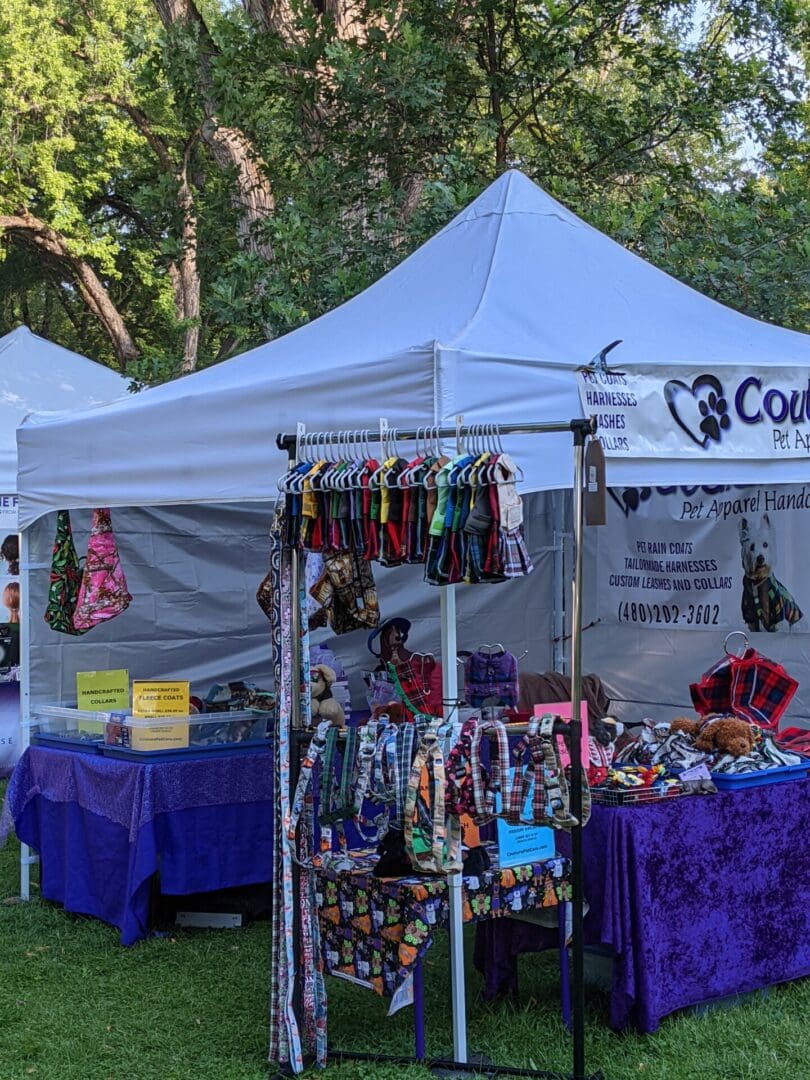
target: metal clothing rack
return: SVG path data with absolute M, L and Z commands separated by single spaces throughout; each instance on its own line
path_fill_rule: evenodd
M 390 429 L 382 419 L 378 430 L 307 433 L 300 423 L 296 434 L 278 434 L 277 447 L 287 453 L 290 472 L 298 463 L 302 441 L 345 447 L 401 440 L 406 443 L 429 437 L 439 440 L 455 439 L 459 453 L 463 439 L 486 434 L 515 435 L 571 434 L 573 447 L 573 571 L 571 587 L 571 660 L 572 718 L 566 729 L 570 737 L 571 783 L 571 813 L 580 821 L 582 814 L 581 756 L 582 648 L 582 587 L 584 548 L 585 445 L 596 432 L 596 418 L 579 418 L 564 422 L 532 422 L 498 425 L 490 424 L 464 425 L 460 416 L 454 426 L 427 426 L 411 429 Z M 443 1072 L 557 1078 L 559 1073 L 469 1062 L 467 1046 L 462 904 L 462 873 L 448 873 L 453 1034 L 453 1060 L 440 1063 Z M 572 1068 L 569 1080 L 600 1080 L 602 1073 L 585 1073 L 584 906 L 582 825 L 571 829 L 572 906 L 571 971 Z M 457 655 L 455 585 L 440 586 L 441 656 L 453 658 Z M 457 664 L 443 663 L 443 700 L 451 703 L 458 699 Z M 297 602 L 293 606 L 293 670 L 300 670 L 300 615 Z M 340 1052 L 336 1056 L 345 1060 L 381 1060 L 406 1064 L 415 1063 L 415 1057 L 396 1058 Z M 292 561 L 291 592 L 297 599 L 301 569 L 298 550 Z M 295 955 L 301 955 L 298 946 L 298 872 L 294 872 Z M 302 728 L 298 695 L 293 695 L 291 725 L 294 732 Z M 290 761 L 291 798 L 298 781 L 299 757 L 296 752 Z M 295 977 L 293 1000 L 295 1012 L 301 1014 L 301 978 Z M 290 513 L 292 495 L 286 495 L 286 510 Z

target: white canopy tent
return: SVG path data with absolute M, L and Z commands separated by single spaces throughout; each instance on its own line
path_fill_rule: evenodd
M 24 325 L 0 338 L 0 523 L 4 527 L 0 536 L 17 531 L 16 501 L 17 461 L 16 430 L 26 415 L 33 411 L 44 413 L 79 409 L 110 401 L 127 393 L 128 382 L 110 369 L 34 334 Z M 3 683 L 0 687 L 0 776 L 9 771 L 18 757 L 17 683 Z M 5 573 L 9 565 L 4 562 L 0 567 L 0 594 L 7 583 Z
M 569 212 L 520 173 L 507 172 L 433 238 L 362 294 L 300 329 L 231 360 L 109 406 L 60 418 L 32 418 L 19 430 L 21 521 L 24 527 L 46 512 L 60 507 L 239 502 L 276 498 L 274 434 L 304 420 L 310 428 L 364 428 L 382 413 L 394 424 L 451 423 L 460 412 L 467 423 L 557 419 L 582 415 L 574 371 L 616 338 L 624 342 L 611 357 L 621 367 L 644 363 L 667 371 L 683 366 L 798 366 L 810 364 L 810 337 L 753 320 L 704 297 L 635 256 Z M 756 483 L 762 466 L 757 460 L 684 461 L 658 458 L 615 462 L 611 483 Z M 566 439 L 525 464 L 527 491 L 570 487 Z M 801 479 L 806 473 L 800 460 L 782 464 L 782 483 Z
M 611 341 L 623 340 L 610 358 L 621 370 L 657 369 L 666 377 L 698 369 L 748 368 L 763 373 L 810 367 L 810 337 L 750 319 L 695 292 L 634 255 L 575 216 L 514 170 L 502 176 L 438 234 L 361 295 L 293 333 L 216 366 L 112 404 L 59 417 L 30 417 L 18 431 L 20 518 L 24 528 L 60 508 L 119 507 L 187 508 L 188 528 L 173 535 L 193 535 L 192 504 L 218 506 L 258 502 L 265 522 L 283 464 L 274 436 L 304 421 L 310 429 L 368 428 L 383 413 L 393 425 L 450 424 L 462 413 L 466 423 L 552 421 L 583 415 L 575 372 Z M 696 675 L 720 647 L 699 634 L 598 627 L 586 634 L 586 667 L 602 672 L 616 698 L 644 703 L 685 701 L 683 671 Z M 808 477 L 806 458 L 765 456 L 755 448 L 743 454 L 691 456 L 670 452 L 609 459 L 608 482 L 615 485 L 791 483 Z M 195 573 L 193 594 L 182 606 L 182 543 L 172 540 L 176 582 L 166 582 L 178 649 L 193 647 L 194 670 L 209 669 L 214 654 L 223 658 L 221 676 L 237 675 L 238 660 L 256 662 L 265 628 L 251 601 L 238 648 L 228 644 L 235 625 L 220 623 L 213 653 L 198 629 L 206 583 Z M 554 529 L 547 518 L 531 528 L 530 542 L 549 577 L 532 595 L 544 597 L 542 614 L 514 583 L 469 604 L 472 614 L 504 605 L 521 620 L 513 633 L 531 636 L 529 664 L 550 666 L 550 612 L 552 547 L 559 567 L 559 516 Z M 570 443 L 566 436 L 551 436 L 539 444 L 517 437 L 508 446 L 525 470 L 525 492 L 571 488 Z M 154 609 L 134 637 L 125 632 L 136 616 L 133 610 L 89 636 L 96 641 L 141 640 L 143 664 L 156 675 L 180 655 L 154 644 Z M 803 634 L 779 639 L 786 661 L 810 668 Z M 64 672 L 89 662 L 90 639 L 69 646 L 77 655 Z M 145 563 L 141 588 L 148 593 L 150 562 L 140 539 L 137 561 Z M 430 593 L 407 594 L 408 612 L 430 603 Z M 36 548 L 46 553 L 50 526 L 44 527 Z M 150 528 L 141 520 L 132 527 L 142 538 Z M 250 532 L 242 515 L 234 538 Z M 655 654 L 642 666 L 633 659 L 640 652 Z
M 577 371 L 610 343 L 622 339 L 615 361 L 623 370 L 656 368 L 668 379 L 680 373 L 690 381 L 695 368 L 810 369 L 810 338 L 747 318 L 687 288 L 591 228 L 516 171 L 505 174 L 432 239 L 364 293 L 299 330 L 222 364 L 108 406 L 65 417 L 29 419 L 18 431 L 20 519 L 37 553 L 46 550 L 45 516 L 63 508 L 120 507 L 160 524 L 162 509 L 185 507 L 184 527 L 175 527 L 169 544 L 146 551 L 148 531 L 140 517 L 136 602 L 118 621 L 88 636 L 107 648 L 122 637 L 139 677 L 179 674 L 235 628 L 246 643 L 267 645 L 250 627 L 260 619 L 243 581 L 249 576 L 247 532 L 234 527 L 240 573 L 228 626 L 215 605 L 217 627 L 202 621 L 204 600 L 224 597 L 193 529 L 203 508 L 273 503 L 284 463 L 275 445 L 275 433 L 294 431 L 299 420 L 314 430 L 368 429 L 382 413 L 395 426 L 452 425 L 460 413 L 467 424 L 561 421 L 583 416 Z M 716 657 L 723 637 L 703 631 L 678 637 L 658 631 L 655 655 L 648 655 L 649 630 L 597 626 L 585 639 L 585 669 L 601 673 L 613 698 L 667 706 L 686 697 L 686 683 Z M 471 597 L 467 625 L 515 645 L 536 640 L 525 666 L 539 670 L 549 666 L 559 572 L 559 514 L 553 530 L 546 514 L 532 547 L 541 557 L 537 574 L 493 589 L 459 590 L 459 600 Z M 753 443 L 749 453 L 704 455 L 649 451 L 611 460 L 607 481 L 614 485 L 757 484 L 767 467 L 771 484 L 801 481 L 809 474 L 806 459 L 762 454 Z M 506 444 L 525 471 L 524 492 L 541 493 L 572 487 L 570 438 L 562 434 L 535 442 L 517 437 Z M 400 606 L 385 613 L 413 614 L 429 595 L 426 589 L 415 600 L 406 586 L 414 579 L 407 569 L 394 572 Z M 93 666 L 93 640 L 70 645 L 73 658 L 60 675 L 62 694 L 68 687 L 63 672 Z M 800 650 L 804 673 L 810 671 L 803 638 L 784 638 L 780 648 Z M 175 650 L 162 645 L 163 619 L 172 619 Z M 29 596 L 34 611 L 45 591 L 33 584 Z M 40 664 L 45 680 L 54 665 Z M 463 613 L 458 644 L 465 642 Z
M 114 400 L 127 394 L 128 381 L 113 370 L 86 357 L 72 352 L 33 333 L 26 326 L 20 326 L 0 339 L 0 492 L 12 493 L 17 491 L 17 461 L 16 430 L 28 413 L 71 412 Z

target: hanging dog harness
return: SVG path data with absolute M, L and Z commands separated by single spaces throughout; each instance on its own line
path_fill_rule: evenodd
M 444 874 L 461 870 L 461 828 L 457 817 L 445 814 L 445 765 L 440 736 L 441 720 L 436 718 L 429 726 L 422 737 L 411 767 L 404 806 L 404 835 L 407 854 L 415 868 L 423 872 Z M 420 794 L 423 770 L 428 771 L 430 791 L 429 851 L 422 853 L 414 849 L 414 819 Z M 445 859 L 445 839 L 447 843 L 447 850 Z
M 513 754 L 516 766 L 507 819 L 510 824 L 532 824 L 567 830 L 577 825 L 579 820 L 571 813 L 568 784 L 554 736 L 554 716 L 546 715 L 531 724 L 527 733 L 516 746 Z M 590 816 L 590 789 L 583 769 L 582 788 L 582 825 L 586 824 Z M 521 814 L 533 780 L 534 784 L 532 800 L 532 821 L 527 823 Z M 524 755 L 528 749 L 531 758 L 524 769 Z
M 478 723 L 471 739 L 470 766 L 473 793 L 474 819 L 475 823 L 480 826 L 487 824 L 500 814 L 505 814 L 509 801 L 509 777 L 510 773 L 508 735 L 503 723 L 496 719 L 486 719 Z M 495 755 L 491 758 L 489 775 L 480 762 L 480 749 L 482 737 L 494 734 L 497 743 Z M 500 811 L 498 807 L 498 795 L 501 799 Z

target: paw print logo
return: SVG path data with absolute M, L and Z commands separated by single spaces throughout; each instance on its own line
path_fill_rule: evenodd
M 640 505 L 648 501 L 652 494 L 652 489 L 648 487 L 642 488 L 632 488 L 628 487 L 623 489 L 608 488 L 610 496 L 619 507 L 626 518 L 632 513 L 636 512 Z
M 723 435 L 732 425 L 722 383 L 714 375 L 704 374 L 697 377 L 691 385 L 681 380 L 671 380 L 664 386 L 664 397 L 672 417 L 689 439 L 704 450 L 709 449 L 712 444 L 719 444 Z
M 699 428 L 706 437 L 714 442 L 719 443 L 723 432 L 729 429 L 731 422 L 728 412 L 728 406 L 725 398 L 712 391 L 705 400 L 700 400 L 698 408 L 702 418 Z

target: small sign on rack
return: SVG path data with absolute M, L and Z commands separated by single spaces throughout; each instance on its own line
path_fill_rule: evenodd
M 501 868 L 506 868 L 542 862 L 554 858 L 556 854 L 554 832 L 550 827 L 527 824 L 512 825 L 498 817 L 497 825 L 498 859 Z M 527 785 L 527 791 L 521 812 L 521 816 L 531 820 L 533 813 L 534 779 Z M 510 771 L 510 788 L 515 782 L 516 771 L 513 767 Z M 500 810 L 501 803 L 500 796 L 496 797 L 496 810 Z

